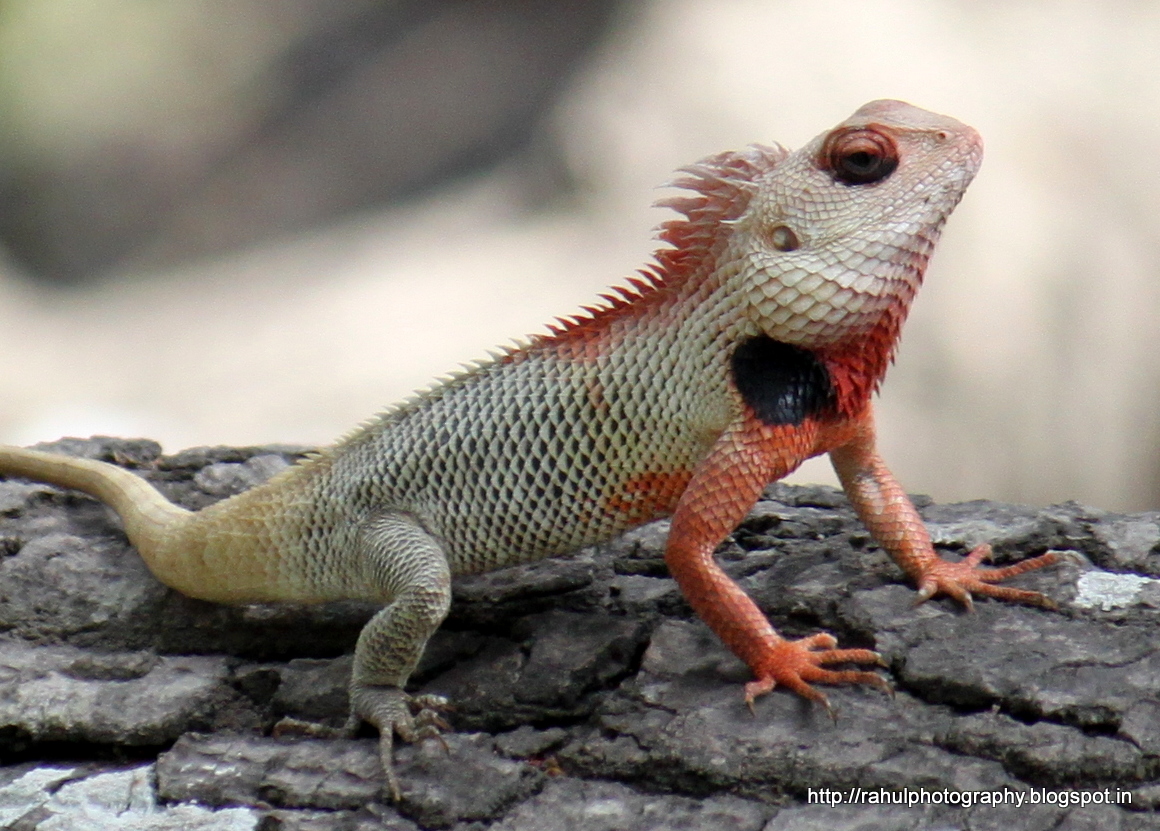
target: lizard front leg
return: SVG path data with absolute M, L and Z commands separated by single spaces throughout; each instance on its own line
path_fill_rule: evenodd
M 875 538 L 917 586 L 919 604 L 939 594 L 947 594 L 972 609 L 972 593 L 1048 608 L 1057 608 L 1053 600 L 1037 592 L 994 585 L 1013 576 L 1056 563 L 1059 557 L 1050 552 L 1005 568 L 980 568 L 979 563 L 990 556 L 991 548 L 986 543 L 973 549 L 963 561 L 953 563 L 942 559 L 935 552 L 925 525 L 911 501 L 877 452 L 872 418 L 868 410 L 851 440 L 830 452 L 831 460 L 844 489 L 860 518 Z
M 765 485 L 791 471 L 809 454 L 816 428 L 809 423 L 799 426 L 767 426 L 749 418 L 723 434 L 695 471 L 674 512 L 665 554 L 667 566 L 695 611 L 736 655 L 748 665 L 756 679 L 745 686 L 745 701 L 751 706 L 755 698 L 781 685 L 830 709 L 827 698 L 808 682 L 869 684 L 890 691 L 889 685 L 874 672 L 827 670 L 823 665 L 837 663 L 882 664 L 876 652 L 863 649 L 835 649 L 836 639 L 824 632 L 794 642 L 782 639 L 759 608 L 717 564 L 713 553 L 722 539 L 734 530 L 755 503 Z

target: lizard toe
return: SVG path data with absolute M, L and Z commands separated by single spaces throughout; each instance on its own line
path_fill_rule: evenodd
M 282 718 L 273 726 L 271 733 L 274 737 L 295 736 L 302 736 L 314 738 L 347 738 L 354 734 L 348 723 L 340 728 L 321 723 L 304 720 L 287 716 Z

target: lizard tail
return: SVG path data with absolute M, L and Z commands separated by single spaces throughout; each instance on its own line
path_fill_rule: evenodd
M 121 518 L 128 538 L 148 562 L 151 554 L 159 549 L 178 524 L 183 523 L 192 513 L 171 503 L 148 482 L 125 469 L 103 462 L 8 446 L 0 446 L 0 474 L 27 478 L 80 491 L 96 498 L 113 508 Z

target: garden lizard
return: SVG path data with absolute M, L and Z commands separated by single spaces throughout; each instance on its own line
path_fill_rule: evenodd
M 985 569 L 986 545 L 954 564 L 937 556 L 920 516 L 876 451 L 871 401 L 893 356 L 897 338 L 942 227 L 980 166 L 982 139 L 969 125 L 900 102 L 874 101 L 794 153 L 774 144 L 721 153 L 685 168 L 673 184 L 685 194 L 660 202 L 682 215 L 661 225 L 655 261 L 596 305 L 396 406 L 260 486 L 194 513 L 173 505 L 137 475 L 114 465 L 14 448 L 0 448 L 0 472 L 78 489 L 112 505 L 151 572 L 165 584 L 193 597 L 219 602 L 369 600 L 383 605 L 357 638 L 351 685 L 351 729 L 362 719 L 378 728 L 388 787 L 400 795 L 391 760 L 394 735 L 409 740 L 435 732 L 437 718 L 403 691 L 426 643 L 449 610 L 452 577 L 565 554 L 660 517 L 672 516 L 665 562 L 694 610 L 752 671 L 746 702 L 781 685 L 829 707 L 811 682 L 889 685 L 871 670 L 827 670 L 830 664 L 879 665 L 876 652 L 842 648 L 825 632 L 791 642 L 780 637 L 758 607 L 715 563 L 714 550 L 752 508 L 764 488 L 815 455 L 829 453 L 845 492 L 873 536 L 917 586 L 920 601 L 945 593 L 970 607 L 972 593 L 1050 607 L 1047 597 L 994 583 L 1056 561 L 1051 553 L 1005 568 Z

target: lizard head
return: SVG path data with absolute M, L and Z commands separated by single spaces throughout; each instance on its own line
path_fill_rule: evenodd
M 586 307 L 587 315 L 561 320 L 544 342 L 581 342 L 613 319 L 632 314 L 633 302 L 659 291 L 694 292 L 705 304 L 704 290 L 728 298 L 733 336 L 762 336 L 814 352 L 825 363 L 842 410 L 855 411 L 878 385 L 892 356 L 897 337 L 944 223 L 978 170 L 983 146 L 977 131 L 961 122 L 893 100 L 868 103 L 842 123 L 793 153 L 779 146 L 756 145 L 712 156 L 680 170 L 685 175 L 669 183 L 685 192 L 656 202 L 684 215 L 661 224 L 659 238 L 669 246 L 655 252 L 655 266 L 645 268 L 601 308 Z
M 748 203 L 728 224 L 731 232 L 718 250 L 717 264 L 730 272 L 721 276 L 747 305 L 746 316 L 765 336 L 808 349 L 827 349 L 874 334 L 889 355 L 942 227 L 977 171 L 982 159 L 982 142 L 976 130 L 958 121 L 896 101 L 882 100 L 864 105 L 847 120 L 753 177 Z

